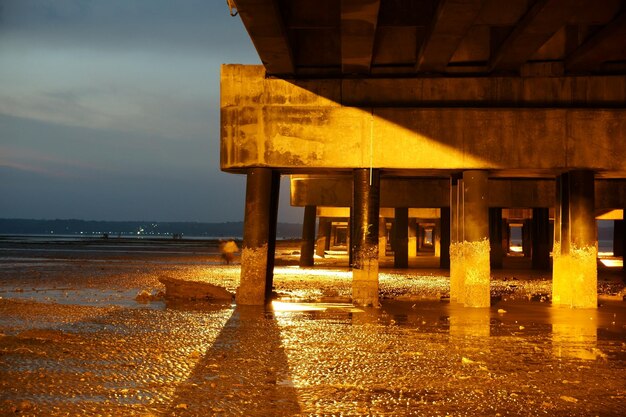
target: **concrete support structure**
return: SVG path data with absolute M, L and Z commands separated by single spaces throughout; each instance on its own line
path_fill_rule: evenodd
M 531 257 L 532 249 L 532 219 L 524 219 L 522 227 L 522 248 L 524 257 Z
M 582 308 L 597 308 L 597 265 L 596 230 L 594 210 L 594 172 L 585 170 L 576 170 L 560 175 L 557 182 L 557 204 L 555 220 L 555 234 L 553 268 L 553 291 L 552 305 Z
M 613 252 L 614 256 L 623 256 L 624 252 L 625 226 L 626 222 L 623 220 L 614 220 L 613 237 Z
M 408 259 L 409 255 L 408 250 L 408 228 L 409 224 L 408 219 L 408 208 L 404 207 L 399 207 L 395 209 L 395 234 L 394 238 L 395 242 L 394 249 L 394 268 L 408 268 Z
M 299 263 L 300 267 L 309 267 L 314 265 L 315 239 L 316 217 L 316 206 L 310 205 L 305 206 L 302 234 L 300 258 Z
M 457 176 L 453 175 L 450 180 L 450 246 L 449 250 L 450 264 L 450 297 L 451 301 L 459 301 L 463 299 L 460 296 L 462 288 L 461 286 L 464 279 L 464 268 L 462 248 L 461 244 L 463 240 L 460 231 L 462 229 L 461 218 L 462 200 L 461 196 L 462 188 L 462 179 Z
M 549 231 L 550 227 L 549 210 L 548 208 L 533 208 L 532 229 L 532 252 L 531 256 L 532 260 L 532 268 L 539 270 L 548 270 L 550 267 L 550 251 L 551 247 L 550 242 L 550 235 Z
M 378 233 L 379 239 L 379 259 L 383 259 L 386 255 L 387 239 L 387 231 L 386 220 L 384 217 L 380 217 L 379 222 L 379 229 Z
M 417 257 L 417 244 L 418 240 L 417 233 L 417 226 L 418 228 L 417 222 L 415 218 L 409 218 L 408 239 L 408 255 L 409 259 Z
M 464 280 L 459 301 L 470 307 L 490 307 L 490 265 L 489 224 L 487 196 L 488 192 L 487 171 L 471 170 L 463 172 L 463 208 L 462 212 L 463 242 L 461 243 L 463 256 L 462 260 L 464 264 Z
M 490 251 L 490 265 L 492 269 L 501 269 L 503 265 L 504 252 L 502 246 L 502 239 L 503 235 L 502 230 L 503 221 L 502 216 L 502 208 L 489 208 L 489 229 Z
M 241 259 L 241 273 L 240 284 L 236 296 L 237 303 L 243 305 L 262 305 L 269 302 L 272 290 L 276 231 L 280 175 L 270 168 L 250 168 L 247 173 L 246 197 L 243 244 Z
M 380 185 L 379 169 L 370 170 L 365 168 L 360 168 L 353 171 L 354 178 L 352 216 L 353 222 L 351 242 L 353 256 L 352 269 L 353 278 L 352 289 L 352 299 L 354 304 L 375 306 L 379 305 L 378 294 L 378 240 Z
M 315 252 L 317 256 L 321 257 L 325 257 L 325 251 L 329 249 L 331 237 L 331 230 L 332 224 L 331 219 L 323 217 L 319 217 L 318 233 L 316 243 L 316 247 Z
M 440 224 L 441 236 L 440 243 L 441 247 L 440 252 L 440 268 L 445 269 L 450 269 L 450 234 L 451 230 L 450 211 L 446 208 L 440 208 L 441 217 L 440 218 Z

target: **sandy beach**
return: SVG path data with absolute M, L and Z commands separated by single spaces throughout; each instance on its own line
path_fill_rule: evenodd
M 316 260 L 316 268 L 298 268 L 298 241 L 278 242 L 274 284 L 277 300 L 268 308 L 242 308 L 229 303 L 177 302 L 161 298 L 163 276 L 214 283 L 234 292 L 239 281 L 239 260 L 228 266 L 221 264 L 217 241 L 160 241 L 120 239 L 65 240 L 3 238 L 0 242 L 0 415 L 64 416 L 349 415 L 626 415 L 626 304 L 622 299 L 624 283 L 616 272 L 601 268 L 599 277 L 600 307 L 596 310 L 570 310 L 550 307 L 551 273 L 517 269 L 494 271 L 491 290 L 494 305 L 488 309 L 467 309 L 448 302 L 448 272 L 433 268 L 429 259 L 419 259 L 411 270 L 382 269 L 380 279 L 382 308 L 354 308 L 350 303 L 350 273 L 343 253 L 336 251 Z M 149 299 L 136 298 L 142 292 L 151 294 Z

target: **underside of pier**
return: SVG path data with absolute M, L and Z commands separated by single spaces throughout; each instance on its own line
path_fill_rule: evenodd
M 418 219 L 429 218 L 410 210 L 436 209 L 431 223 L 436 226 L 441 267 L 450 268 L 450 296 L 458 302 L 471 307 L 488 307 L 490 270 L 501 267 L 503 244 L 510 224 L 525 226 L 534 268 L 553 268 L 553 303 L 573 307 L 596 307 L 597 249 L 595 218 L 604 211 L 626 208 L 626 9 L 622 1 L 524 0 L 429 0 L 411 1 L 389 0 L 236 0 L 237 10 L 264 65 L 223 65 L 221 80 L 221 169 L 248 176 L 240 304 L 262 304 L 268 301 L 272 277 L 272 250 L 275 234 L 278 175 L 292 175 L 292 204 L 306 207 L 303 267 L 312 264 L 316 214 L 320 217 L 319 230 L 329 231 L 316 207 L 347 208 L 352 272 L 354 303 L 377 306 L 379 256 L 387 218 L 395 225 L 395 267 L 405 268 L 419 234 Z M 507 210 L 523 208 L 532 214 L 512 217 Z

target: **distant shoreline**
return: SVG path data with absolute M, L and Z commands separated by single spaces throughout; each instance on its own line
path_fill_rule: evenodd
M 188 222 L 127 221 L 101 221 L 70 219 L 40 220 L 36 219 L 12 219 L 0 218 L 0 235 L 15 235 L 85 237 L 131 238 L 184 239 L 198 238 L 207 239 L 242 239 L 244 226 L 242 221 L 214 223 Z M 277 223 L 277 239 L 299 238 L 302 231 L 302 225 L 295 223 Z

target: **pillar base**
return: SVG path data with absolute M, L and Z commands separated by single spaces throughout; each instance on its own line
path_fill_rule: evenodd
M 559 244 L 555 244 L 553 256 L 553 275 L 552 304 L 556 306 L 564 306 L 574 308 L 597 308 L 597 250 L 595 246 L 589 246 L 585 248 L 580 248 L 570 247 L 570 254 L 561 254 L 561 249 Z
M 451 300 L 461 303 L 467 307 L 490 307 L 490 247 L 489 240 L 485 239 L 480 241 L 455 243 L 450 246 L 451 270 L 450 296 Z
M 354 305 L 379 307 L 378 261 L 372 261 L 363 269 L 352 269 L 352 301 Z
M 266 302 L 265 290 L 266 292 L 266 276 L 268 249 L 267 244 L 257 248 L 243 248 L 241 256 L 241 281 L 236 293 L 236 302 L 240 305 L 264 305 Z

